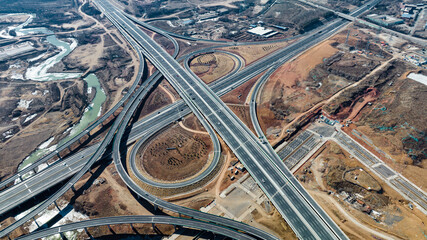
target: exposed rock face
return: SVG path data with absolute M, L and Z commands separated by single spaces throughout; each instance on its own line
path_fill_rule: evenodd
M 0 79 L 0 179 L 6 177 L 15 171 L 19 163 L 43 142 L 52 136 L 61 134 L 69 127 L 77 122 L 82 115 L 86 106 L 88 105 L 87 88 L 84 81 L 80 80 L 68 80 L 52 82 L 42 82 Z
M 73 86 L 65 90 L 64 97 L 62 98 L 61 107 L 60 111 L 65 111 L 70 108 L 73 112 L 75 116 L 80 117 L 83 112 L 82 111 L 88 104 L 88 100 L 86 95 L 84 93 L 83 95 L 84 90 L 79 88 L 82 88 L 76 85 L 73 85 Z

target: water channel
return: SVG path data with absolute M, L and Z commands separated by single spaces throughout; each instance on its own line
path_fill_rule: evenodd
M 9 30 L 15 30 L 16 34 L 19 36 L 34 34 L 47 34 L 46 41 L 55 46 L 61 50 L 59 53 L 32 67 L 28 68 L 25 74 L 25 79 L 39 81 L 52 81 L 66 79 L 71 79 L 80 77 L 82 73 L 48 73 L 48 70 L 53 66 L 60 61 L 76 48 L 78 44 L 76 40 L 71 38 L 68 39 L 71 43 L 57 39 L 53 32 L 45 28 L 23 28 L 31 22 L 35 15 L 30 15 L 26 22 L 13 28 L 9 28 Z M 92 90 L 96 91 L 95 95 L 92 101 L 85 111 L 79 122 L 63 133 L 69 135 L 58 143 L 62 144 L 81 132 L 92 122 L 96 120 L 100 115 L 102 110 L 102 105 L 106 99 L 106 96 L 104 91 L 100 85 L 99 81 L 95 74 L 90 74 L 83 79 L 87 84 L 89 94 Z M 19 169 L 25 168 L 45 154 L 56 149 L 56 145 L 47 148 L 55 138 L 53 137 L 39 145 L 37 149 L 20 164 Z

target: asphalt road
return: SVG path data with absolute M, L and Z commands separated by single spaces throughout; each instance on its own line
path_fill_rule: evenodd
M 336 20 L 324 26 L 309 34 L 305 37 L 291 45 L 276 52 L 252 64 L 236 74 L 231 76 L 226 77 L 220 80 L 213 82 L 210 86 L 214 92 L 216 92 L 218 96 L 222 96 L 261 73 L 271 66 L 275 62 L 294 56 L 301 51 L 314 45 L 333 34 L 339 29 L 344 26 L 346 22 L 342 20 Z M 47 155 L 33 164 L 30 169 L 25 169 L 12 177 L 0 183 L 0 188 L 10 184 L 24 174 L 27 173 L 40 164 L 44 163 L 48 160 L 56 155 L 56 151 L 59 151 L 60 149 Z M 170 105 L 171 107 L 186 108 L 182 100 Z M 64 149 L 76 141 L 81 138 L 77 138 L 64 144 Z M 99 125 L 102 121 L 97 121 L 93 126 Z M 117 105 L 115 106 L 119 107 L 121 106 Z
M 128 187 L 130 189 L 140 197 L 152 203 L 156 207 L 161 207 L 165 209 L 198 219 L 199 219 L 218 224 L 243 231 L 252 235 L 260 239 L 278 239 L 272 235 L 252 226 L 226 218 L 194 210 L 165 201 L 147 192 L 132 180 L 127 173 L 126 168 L 123 164 L 121 157 L 121 145 L 124 143 L 123 138 L 129 122 L 132 116 L 132 112 L 138 107 L 138 103 L 133 103 L 130 110 L 127 114 L 118 130 L 113 143 L 113 158 L 117 171 L 119 175 Z M 178 108 L 178 112 L 180 113 L 182 109 Z
M 199 118 L 205 117 L 223 139 L 238 158 L 245 166 L 295 232 L 298 237 L 305 239 L 348 239 L 345 235 L 308 194 L 303 193 L 304 189 L 280 160 L 276 161 L 267 153 L 259 141 L 228 107 L 220 100 L 217 95 L 199 79 L 186 71 L 172 57 L 144 32 L 137 27 L 126 17 L 105 1 L 98 2 L 101 9 L 116 25 L 122 27 L 146 50 L 144 54 L 150 61 L 165 77 Z
M 114 136 L 117 129 L 121 124 L 122 120 L 126 123 L 122 126 L 126 126 L 131 117 L 141 101 L 150 90 L 150 81 L 146 81 L 131 98 L 131 99 L 125 106 L 109 131 L 103 142 L 99 146 L 96 151 L 85 164 L 82 169 L 67 182 L 62 188 L 52 195 L 44 202 L 22 218 L 16 221 L 2 230 L 0 233 L 0 237 L 4 237 L 16 228 L 35 216 L 51 204 L 73 186 L 76 181 L 85 173 L 86 173 L 96 160 L 98 159 Z M 261 236 L 262 239 L 276 239 L 268 234 L 251 226 L 238 222 L 216 216 L 214 216 L 213 219 L 221 218 L 221 222 L 231 223 L 228 225 L 236 228 L 235 229 L 245 230 L 246 229 L 255 236 Z M 209 215 L 194 210 L 190 210 L 198 213 L 198 215 Z M 122 136 L 125 128 L 124 127 L 118 136 Z M 120 144 L 120 140 L 118 140 L 118 144 Z M 161 200 L 156 198 L 153 196 L 157 200 Z
M 221 89 L 221 91 L 219 91 L 219 95 L 225 94 L 226 92 L 231 90 L 235 87 L 252 77 L 252 76 L 246 74 L 249 70 L 249 68 L 244 68 L 248 71 L 242 71 L 241 75 L 245 75 L 246 79 L 239 76 L 235 77 L 235 78 L 239 78 L 240 82 L 236 81 L 235 80 L 234 82 L 232 78 L 224 79 L 228 81 L 219 81 L 214 84 L 213 83 L 213 88 Z M 337 27 L 342 26 L 342 21 L 335 21 L 330 25 L 323 27 L 324 31 L 323 32 L 328 34 L 315 33 L 311 35 L 319 35 L 319 37 L 322 37 L 322 35 L 331 35 L 334 30 L 337 30 Z M 174 107 L 178 107 L 176 111 L 175 109 L 175 114 L 181 117 L 187 109 L 184 109 L 183 103 L 178 103 L 175 105 L 167 108 L 172 109 L 174 109 Z M 268 57 L 269 61 L 274 61 L 279 58 L 280 60 L 280 54 L 283 54 L 283 51 Z M 261 71 L 265 70 L 263 69 L 258 66 L 251 65 L 251 69 L 262 69 L 257 71 Z M 290 46 L 290 48 L 291 49 L 287 48 L 284 50 L 290 50 L 299 44 L 294 44 Z M 226 83 L 228 82 L 233 82 L 235 83 L 230 86 L 226 87 L 223 86 L 231 85 Z M 266 66 L 264 61 L 264 63 L 263 64 L 261 60 L 259 64 Z M 251 71 L 253 72 L 251 73 L 256 75 L 255 71 Z M 183 108 L 179 108 L 182 106 Z M 223 87 L 222 89 L 220 88 Z
M 132 94 L 129 100 L 125 105 L 120 113 L 109 130 L 107 134 L 93 155 L 89 159 L 85 164 L 82 169 L 78 172 L 66 183 L 56 192 L 52 194 L 49 198 L 26 214 L 25 216 L 9 225 L 0 231 L 0 237 L 6 236 L 12 231 L 34 217 L 53 203 L 66 192 L 70 189 L 74 187 L 74 185 L 91 167 L 100 157 L 104 152 L 106 148 L 110 143 L 113 139 L 116 130 L 119 126 L 121 121 L 124 117 L 127 111 L 134 101 L 138 101 L 140 102 L 149 91 L 145 86 L 149 83 L 144 82 L 137 91 Z M 136 51 L 139 56 L 139 59 L 143 59 L 141 55 L 142 49 L 138 46 L 134 46 Z
M 24 236 L 17 238 L 17 240 L 30 240 L 44 238 L 65 232 L 93 227 L 105 226 L 107 225 L 130 224 L 142 224 L 146 223 L 151 224 L 164 224 L 178 226 L 188 227 L 188 228 L 205 230 L 211 232 L 235 239 L 244 240 L 253 240 L 254 238 L 240 232 L 230 229 L 226 227 L 213 224 L 192 219 L 171 217 L 167 216 L 144 216 L 141 215 L 137 216 L 121 216 L 107 217 L 88 220 L 81 221 L 41 230 L 33 232 Z
M 79 171 L 93 154 L 99 146 L 99 143 L 93 145 L 59 161 L 33 176 L 0 192 L 0 215 L 18 206 L 22 203 L 32 198 L 70 177 L 75 173 Z M 174 122 L 192 112 L 190 110 L 182 100 L 177 103 L 168 106 L 145 117 L 134 125 L 128 137 L 128 145 L 140 138 L 146 136 L 150 136 Z M 147 81 L 149 82 L 148 88 L 152 88 L 154 85 L 162 76 L 157 72 L 151 76 Z M 203 176 L 207 176 L 214 166 L 212 164 L 203 174 Z M 242 66 L 242 62 L 239 62 L 236 70 L 232 72 L 230 76 L 236 73 Z M 183 183 L 178 185 L 193 184 L 196 180 Z M 216 153 L 214 161 L 218 160 L 219 155 Z M 218 145 L 214 144 L 214 149 L 220 149 Z M 197 180 L 203 179 L 201 175 Z M 164 188 L 168 185 L 162 185 Z

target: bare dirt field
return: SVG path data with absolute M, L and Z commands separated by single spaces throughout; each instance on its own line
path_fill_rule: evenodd
M 171 86 L 165 81 L 167 80 L 163 80 L 160 84 L 160 86 L 165 86 L 163 87 L 158 87 L 153 91 L 151 92 L 144 102 L 144 104 L 140 113 L 140 118 L 145 116 L 165 106 L 166 106 L 174 101 L 174 99 L 172 99 L 173 95 L 167 93 L 169 89 L 168 86 Z
M 311 85 L 318 86 L 313 84 L 313 80 L 307 80 L 312 69 L 317 65 L 322 63 L 324 58 L 332 57 L 338 50 L 331 46 L 332 41 L 326 41 L 308 51 L 293 61 L 286 63 L 275 72 L 266 83 L 260 93 L 261 98 L 257 108 L 260 124 L 264 132 L 270 127 L 277 128 L 282 128 L 285 124 L 290 122 L 297 114 L 313 106 L 316 102 L 321 100 L 320 94 L 305 89 Z M 330 80 L 334 81 L 337 88 L 347 85 L 345 80 L 334 75 Z
M 270 78 L 262 89 L 260 103 L 257 105 L 260 124 L 270 141 L 276 142 L 285 135 L 284 130 L 295 127 L 299 124 L 294 121 L 309 111 L 322 107 L 318 104 L 331 97 L 338 92 L 350 85 L 358 82 L 374 69 L 389 58 L 377 45 L 373 44 L 369 45 L 369 52 L 379 53 L 377 54 L 363 54 L 346 49 L 342 46 L 346 39 L 347 30 L 340 33 L 312 48 L 295 59 L 281 66 Z M 355 44 L 359 40 L 355 36 L 351 35 L 348 42 L 349 45 Z M 361 38 L 363 32 L 352 29 L 353 33 Z M 282 133 L 278 136 L 275 134 L 270 134 L 278 131 Z M 378 57 L 380 51 L 384 57 Z
M 1 178 L 5 177 L 13 173 L 16 169 L 19 163 L 36 148 L 41 143 L 47 140 L 52 136 L 61 134 L 79 120 L 84 109 L 88 101 L 87 96 L 81 93 L 86 92 L 84 81 L 61 81 L 57 83 L 33 82 L 24 82 L 15 80 L 11 82 L 7 81 L 0 81 L 1 90 L 0 91 L 0 117 L 1 121 L 0 128 L 0 159 L 8 159 L 8 161 L 0 161 L 1 168 L 0 173 Z M 20 148 L 20 152 L 15 150 Z
M 262 74 L 261 74 L 250 80 L 233 90 L 221 97 L 221 100 L 228 104 L 245 104 L 246 101 L 250 93 L 253 86 Z
M 257 60 L 271 53 L 292 43 L 292 41 L 284 41 L 284 42 L 265 44 L 248 45 L 242 46 L 235 46 L 220 48 L 223 50 L 227 51 L 232 52 L 240 56 L 245 60 L 245 64 L 248 65 Z
M 4 79 L 2 83 L 1 102 L 2 109 L 1 114 L 0 139 L 0 159 L 13 159 L 9 161 L 0 161 L 0 166 L 5 165 L 0 172 L 1 179 L 14 172 L 20 162 L 41 144 L 52 137 L 56 137 L 51 144 L 52 146 L 68 135 L 64 134 L 65 130 L 78 122 L 93 96 L 93 92 L 89 95 L 83 81 L 70 79 L 65 81 L 61 80 L 49 83 L 39 83 L 28 80 L 23 81 L 27 68 L 42 62 L 61 51 L 46 42 L 45 37 L 24 37 L 33 42 L 37 52 L 32 58 L 41 56 L 37 60 L 31 61 L 26 57 L 0 63 Z M 34 7 L 43 12 L 37 15 L 30 25 L 47 26 L 54 31 L 58 39 L 65 41 L 69 38 L 77 40 L 78 44 L 76 48 L 60 62 L 49 69 L 49 72 L 81 72 L 83 77 L 90 73 L 96 74 L 107 97 L 102 107 L 104 113 L 122 97 L 128 87 L 133 83 L 135 66 L 139 64 L 134 55 L 125 42 L 121 40 L 114 27 L 105 19 L 87 15 L 82 11 L 81 6 L 71 7 L 74 3 L 70 5 L 60 3 L 52 5 L 32 3 L 25 7 L 30 8 Z M 18 42 L 25 38 L 17 37 Z M 47 8 L 54 8 L 54 10 L 42 10 Z M 19 148 L 23 151 L 15 151 Z
M 197 118 L 193 113 L 191 113 L 182 120 L 182 125 L 183 123 L 184 127 L 191 129 L 191 131 L 201 131 L 205 133 L 206 134 L 208 134 L 203 126 Z
M 309 192 L 315 199 L 328 213 L 333 219 L 348 235 L 352 239 L 402 238 L 403 239 L 417 239 L 422 238 L 423 234 L 427 229 L 424 223 L 427 219 L 425 215 L 416 209 L 412 210 L 409 208 L 408 203 L 403 197 L 366 168 L 358 161 L 353 158 L 333 142 L 327 143 L 326 147 L 319 150 L 317 154 L 300 168 L 296 175 Z M 354 171 L 357 171 L 359 178 L 355 178 Z M 364 176 L 359 176 L 362 171 Z
M 422 100 L 426 98 L 426 86 L 422 84 L 406 78 L 408 72 L 418 70 L 412 66 L 399 60 L 391 61 L 385 68 L 357 87 L 349 89 L 324 109 L 339 119 L 346 119 L 350 117 L 354 123 L 345 129 L 354 139 L 373 151 L 379 157 L 389 165 L 419 186 L 423 189 L 427 190 L 426 168 L 426 157 L 425 114 L 426 110 Z M 366 136 L 369 140 L 364 139 L 354 134 L 353 129 Z M 366 103 L 365 98 L 371 104 L 365 104 L 353 114 L 358 104 Z M 374 95 L 369 93 L 375 91 Z
M 207 84 L 226 75 L 234 69 L 236 64 L 235 60 L 230 56 L 226 54 L 222 53 L 210 53 L 201 55 L 200 55 L 192 59 L 189 64 L 192 71 Z
M 282 217 L 278 211 L 273 207 L 273 209 L 270 213 L 266 214 L 265 211 L 260 211 L 256 209 L 252 212 L 252 215 L 254 219 L 258 224 L 262 225 L 267 228 L 271 231 L 275 232 L 281 239 L 297 239 L 296 235 L 295 234 L 290 227 Z
M 202 134 L 187 131 L 176 125 L 160 134 L 146 146 L 141 147 L 138 151 L 137 156 L 137 165 L 140 169 L 148 174 L 153 178 L 165 181 L 175 181 L 184 179 L 192 176 L 201 170 L 208 161 L 208 159 L 213 147 L 209 136 Z
M 227 105 L 239 118 L 251 131 L 255 133 L 252 122 L 251 121 L 250 115 L 249 106 L 244 105 L 232 104 L 227 104 Z

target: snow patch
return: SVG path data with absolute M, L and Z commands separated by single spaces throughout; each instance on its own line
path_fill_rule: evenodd
M 36 114 L 34 114 L 30 116 L 25 119 L 24 123 L 25 123 L 33 119 L 38 115 Z
M 63 133 L 64 134 L 66 134 L 70 132 L 73 128 L 74 127 L 70 127 L 66 129 Z
M 18 73 L 14 72 L 12 72 L 11 77 L 11 79 L 24 79 L 24 78 L 23 74 Z
M 28 60 L 28 62 L 33 62 L 38 60 L 45 56 L 47 53 L 45 53 L 47 52 L 43 53 L 35 57 Z
M 39 145 L 38 149 L 44 149 L 48 147 L 54 139 L 54 137 L 52 137 L 46 141 L 40 145 Z
M 23 108 L 28 109 L 28 108 L 30 104 L 33 100 L 34 99 L 28 100 L 20 99 L 20 101 L 18 103 L 18 108 Z
M 5 137 L 7 139 L 13 136 L 14 135 L 12 129 L 10 129 L 8 130 L 3 133 L 2 132 L 3 137 Z
M 48 164 L 44 163 L 40 164 L 37 168 L 37 172 L 38 172 L 48 167 Z
M 75 211 L 72 206 L 69 206 L 67 202 L 59 202 L 58 205 L 60 209 L 65 210 L 61 212 L 61 215 L 64 211 L 67 214 L 64 216 L 55 224 L 52 226 L 54 227 L 66 224 L 66 223 L 83 221 L 84 220 L 88 220 L 89 218 L 88 216 L 81 213 Z M 39 225 L 43 225 L 53 218 L 55 216 L 60 213 L 58 209 L 54 208 L 50 210 L 48 209 L 44 211 L 38 215 L 37 222 Z M 37 224 L 33 221 L 30 222 L 32 223 L 28 226 L 28 230 L 31 232 L 37 229 L 38 228 Z M 79 230 L 76 232 L 81 232 L 84 230 Z M 72 237 L 68 239 L 73 239 L 73 237 Z M 14 218 L 16 219 L 18 216 Z
M 173 23 L 169 20 L 167 20 L 166 23 L 171 27 L 176 28 L 175 24 L 174 26 Z
M 21 68 L 21 65 L 18 63 L 13 64 L 9 65 L 9 69 L 16 69 Z
M 51 78 L 64 79 L 75 78 L 80 76 L 80 73 L 48 73 L 48 70 L 55 65 L 58 61 L 64 57 L 68 50 L 63 46 L 58 46 L 61 52 L 54 56 L 49 58 L 39 65 L 28 68 L 25 74 L 25 78 L 37 81 L 45 81 L 53 79 Z M 77 46 L 77 40 L 70 38 L 68 39 L 72 42 L 69 46 L 70 52 L 74 50 Z
M 427 86 L 427 76 L 426 76 L 422 74 L 410 73 L 407 77 L 418 82 L 423 84 Z

